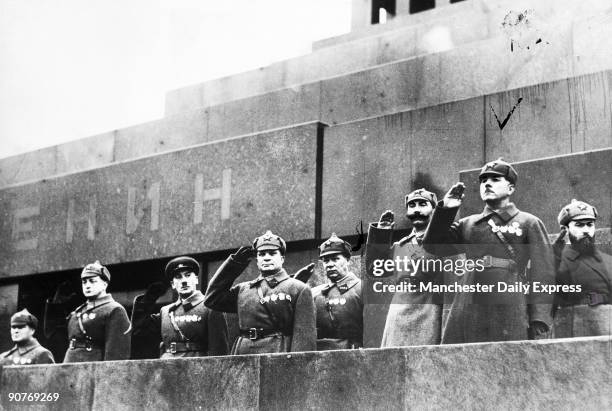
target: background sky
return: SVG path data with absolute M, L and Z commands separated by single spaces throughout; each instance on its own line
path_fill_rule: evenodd
M 42 148 L 163 117 L 164 97 L 168 90 L 264 66 L 274 62 L 310 52 L 312 41 L 348 32 L 350 27 L 351 0 L 0 0 L 0 158 Z

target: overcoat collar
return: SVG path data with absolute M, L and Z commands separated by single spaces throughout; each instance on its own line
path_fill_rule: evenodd
M 270 288 L 275 288 L 278 284 L 287 279 L 290 278 L 284 268 L 281 268 L 278 272 L 272 275 L 266 276 L 265 277 L 261 274 L 254 280 L 250 282 L 250 287 L 254 287 L 258 285 L 261 281 L 265 280 Z
M 185 311 L 191 310 L 194 307 L 200 304 L 204 301 L 204 295 L 198 290 L 196 290 L 193 294 L 184 300 L 180 300 L 180 298 L 175 304 L 177 308 L 180 305 L 182 305 Z
M 505 224 L 519 213 L 518 209 L 513 203 L 509 203 L 507 206 L 497 209 L 492 209 L 486 204 L 483 211 L 480 215 L 477 222 L 479 222 L 489 218 L 493 214 L 497 215 L 503 222 Z
M 111 294 L 106 294 L 106 295 L 102 297 L 92 301 L 87 301 L 76 309 L 75 311 L 78 312 L 82 309 L 86 312 L 107 304 L 115 300 L 112 298 Z
M 36 338 L 31 338 L 26 344 L 22 345 L 16 345 L 15 347 L 21 356 L 31 351 L 40 345 Z
M 345 293 L 359 282 L 359 278 L 354 274 L 350 272 L 343 278 L 335 283 L 329 283 L 322 289 L 322 294 L 326 295 L 333 287 L 337 288 L 341 294 Z

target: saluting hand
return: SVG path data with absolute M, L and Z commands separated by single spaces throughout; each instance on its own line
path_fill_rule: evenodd
M 378 228 L 387 229 L 391 229 L 394 225 L 395 224 L 394 219 L 394 214 L 392 210 L 387 210 L 382 213 L 378 223 Z
M 465 186 L 462 182 L 457 182 L 459 183 L 454 184 L 451 188 L 446 194 L 443 199 L 443 203 L 444 207 L 449 208 L 459 207 L 462 203 L 462 200 L 464 196 Z
M 231 256 L 235 261 L 244 264 L 248 264 L 254 256 L 254 249 L 250 246 L 242 246 L 233 254 Z
M 302 282 L 306 284 L 314 272 L 315 263 L 311 263 L 297 271 L 294 275 L 293 278 Z
M 165 294 L 169 287 L 168 283 L 160 282 L 155 282 L 150 284 L 144 294 L 143 299 L 148 302 L 154 302 L 160 297 Z

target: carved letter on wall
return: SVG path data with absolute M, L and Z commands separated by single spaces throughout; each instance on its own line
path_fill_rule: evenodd
M 38 238 L 36 237 L 24 239 L 20 234 L 24 234 L 33 231 L 33 221 L 29 219 L 40 214 L 40 206 L 34 206 L 32 207 L 27 207 L 16 209 L 13 216 L 12 234 L 12 238 L 15 243 L 15 249 L 20 250 L 31 250 L 37 248 Z
M 200 224 L 203 220 L 203 204 L 207 201 L 220 200 L 221 211 L 220 215 L 222 220 L 230 219 L 231 186 L 231 169 L 224 169 L 222 173 L 222 182 L 221 187 L 212 188 L 204 190 L 204 174 L 196 174 L 195 185 L 194 215 L 193 220 L 194 224 Z
M 128 187 L 127 219 L 126 228 L 126 233 L 131 234 L 135 232 L 144 214 L 144 208 L 140 206 L 137 208 L 137 189 L 132 187 Z M 151 201 L 150 222 L 150 230 L 155 232 L 159 227 L 160 195 L 160 182 L 154 182 L 147 192 L 146 198 Z
M 76 215 L 75 208 L 75 200 L 70 198 L 67 212 L 66 233 L 66 243 L 70 243 L 73 241 L 74 233 L 74 227 L 75 223 L 87 223 L 87 240 L 95 240 L 96 210 L 96 203 L 97 205 L 96 197 L 94 197 L 89 200 L 89 211 L 85 214 Z

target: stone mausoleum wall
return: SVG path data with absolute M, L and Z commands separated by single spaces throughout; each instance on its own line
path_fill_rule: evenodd
M 203 264 L 203 284 L 229 252 L 270 228 L 288 240 L 287 269 L 292 272 L 317 258 L 316 245 L 332 232 L 354 239 L 356 225 L 373 221 L 387 208 L 403 217 L 405 192 L 424 186 L 441 195 L 458 179 L 468 184 L 463 214 L 479 211 L 475 168 L 500 156 L 516 164 L 520 176 L 515 197 L 518 207 L 541 217 L 550 233 L 556 233 L 558 209 L 575 197 L 597 206 L 603 242 L 609 246 L 612 221 L 612 73 L 612 4 L 605 0 L 465 1 L 413 15 L 399 15 L 384 25 L 368 26 L 355 17 L 352 33 L 314 43 L 313 53 L 256 70 L 169 91 L 164 118 L 0 160 L 0 329 L 8 328 L 8 318 L 26 298 L 25 281 L 72 274 L 86 263 L 98 258 L 122 276 L 137 275 L 127 265 L 152 264 L 158 275 L 166 260 L 178 254 L 195 254 Z M 2 369 L 2 397 L 19 384 L 42 390 L 46 384 L 68 384 L 73 391 L 63 391 L 64 408 L 113 409 L 110 398 L 134 405 L 137 399 L 164 409 L 181 402 L 211 398 L 218 408 L 284 408 L 308 404 L 315 408 L 432 408 L 433 393 L 441 408 L 485 404 L 498 408 L 575 408 L 590 404 L 610 408 L 610 341 L 592 340 L 530 342 L 292 355 L 71 365 Z M 385 311 L 376 307 L 366 318 L 366 346 L 379 345 Z M 530 27 L 517 26 L 509 16 L 524 13 L 534 24 Z M 181 392 L 174 380 L 181 378 L 200 389 Z M 332 397 L 323 385 L 342 387 L 348 395 Z M 398 235 L 409 229 L 406 219 L 398 218 Z M 140 273 L 144 287 L 155 273 Z M 121 303 L 130 302 L 136 290 L 128 290 Z M 241 279 L 252 278 L 256 273 L 250 268 Z M 100 378 L 111 370 L 117 379 Z M 132 381 L 130 389 L 114 381 Z M 10 343 L 0 338 L 0 352 Z M 319 270 L 311 284 L 322 281 Z M 580 379 L 570 371 L 579 369 Z M 171 390 L 163 388 L 172 379 Z

